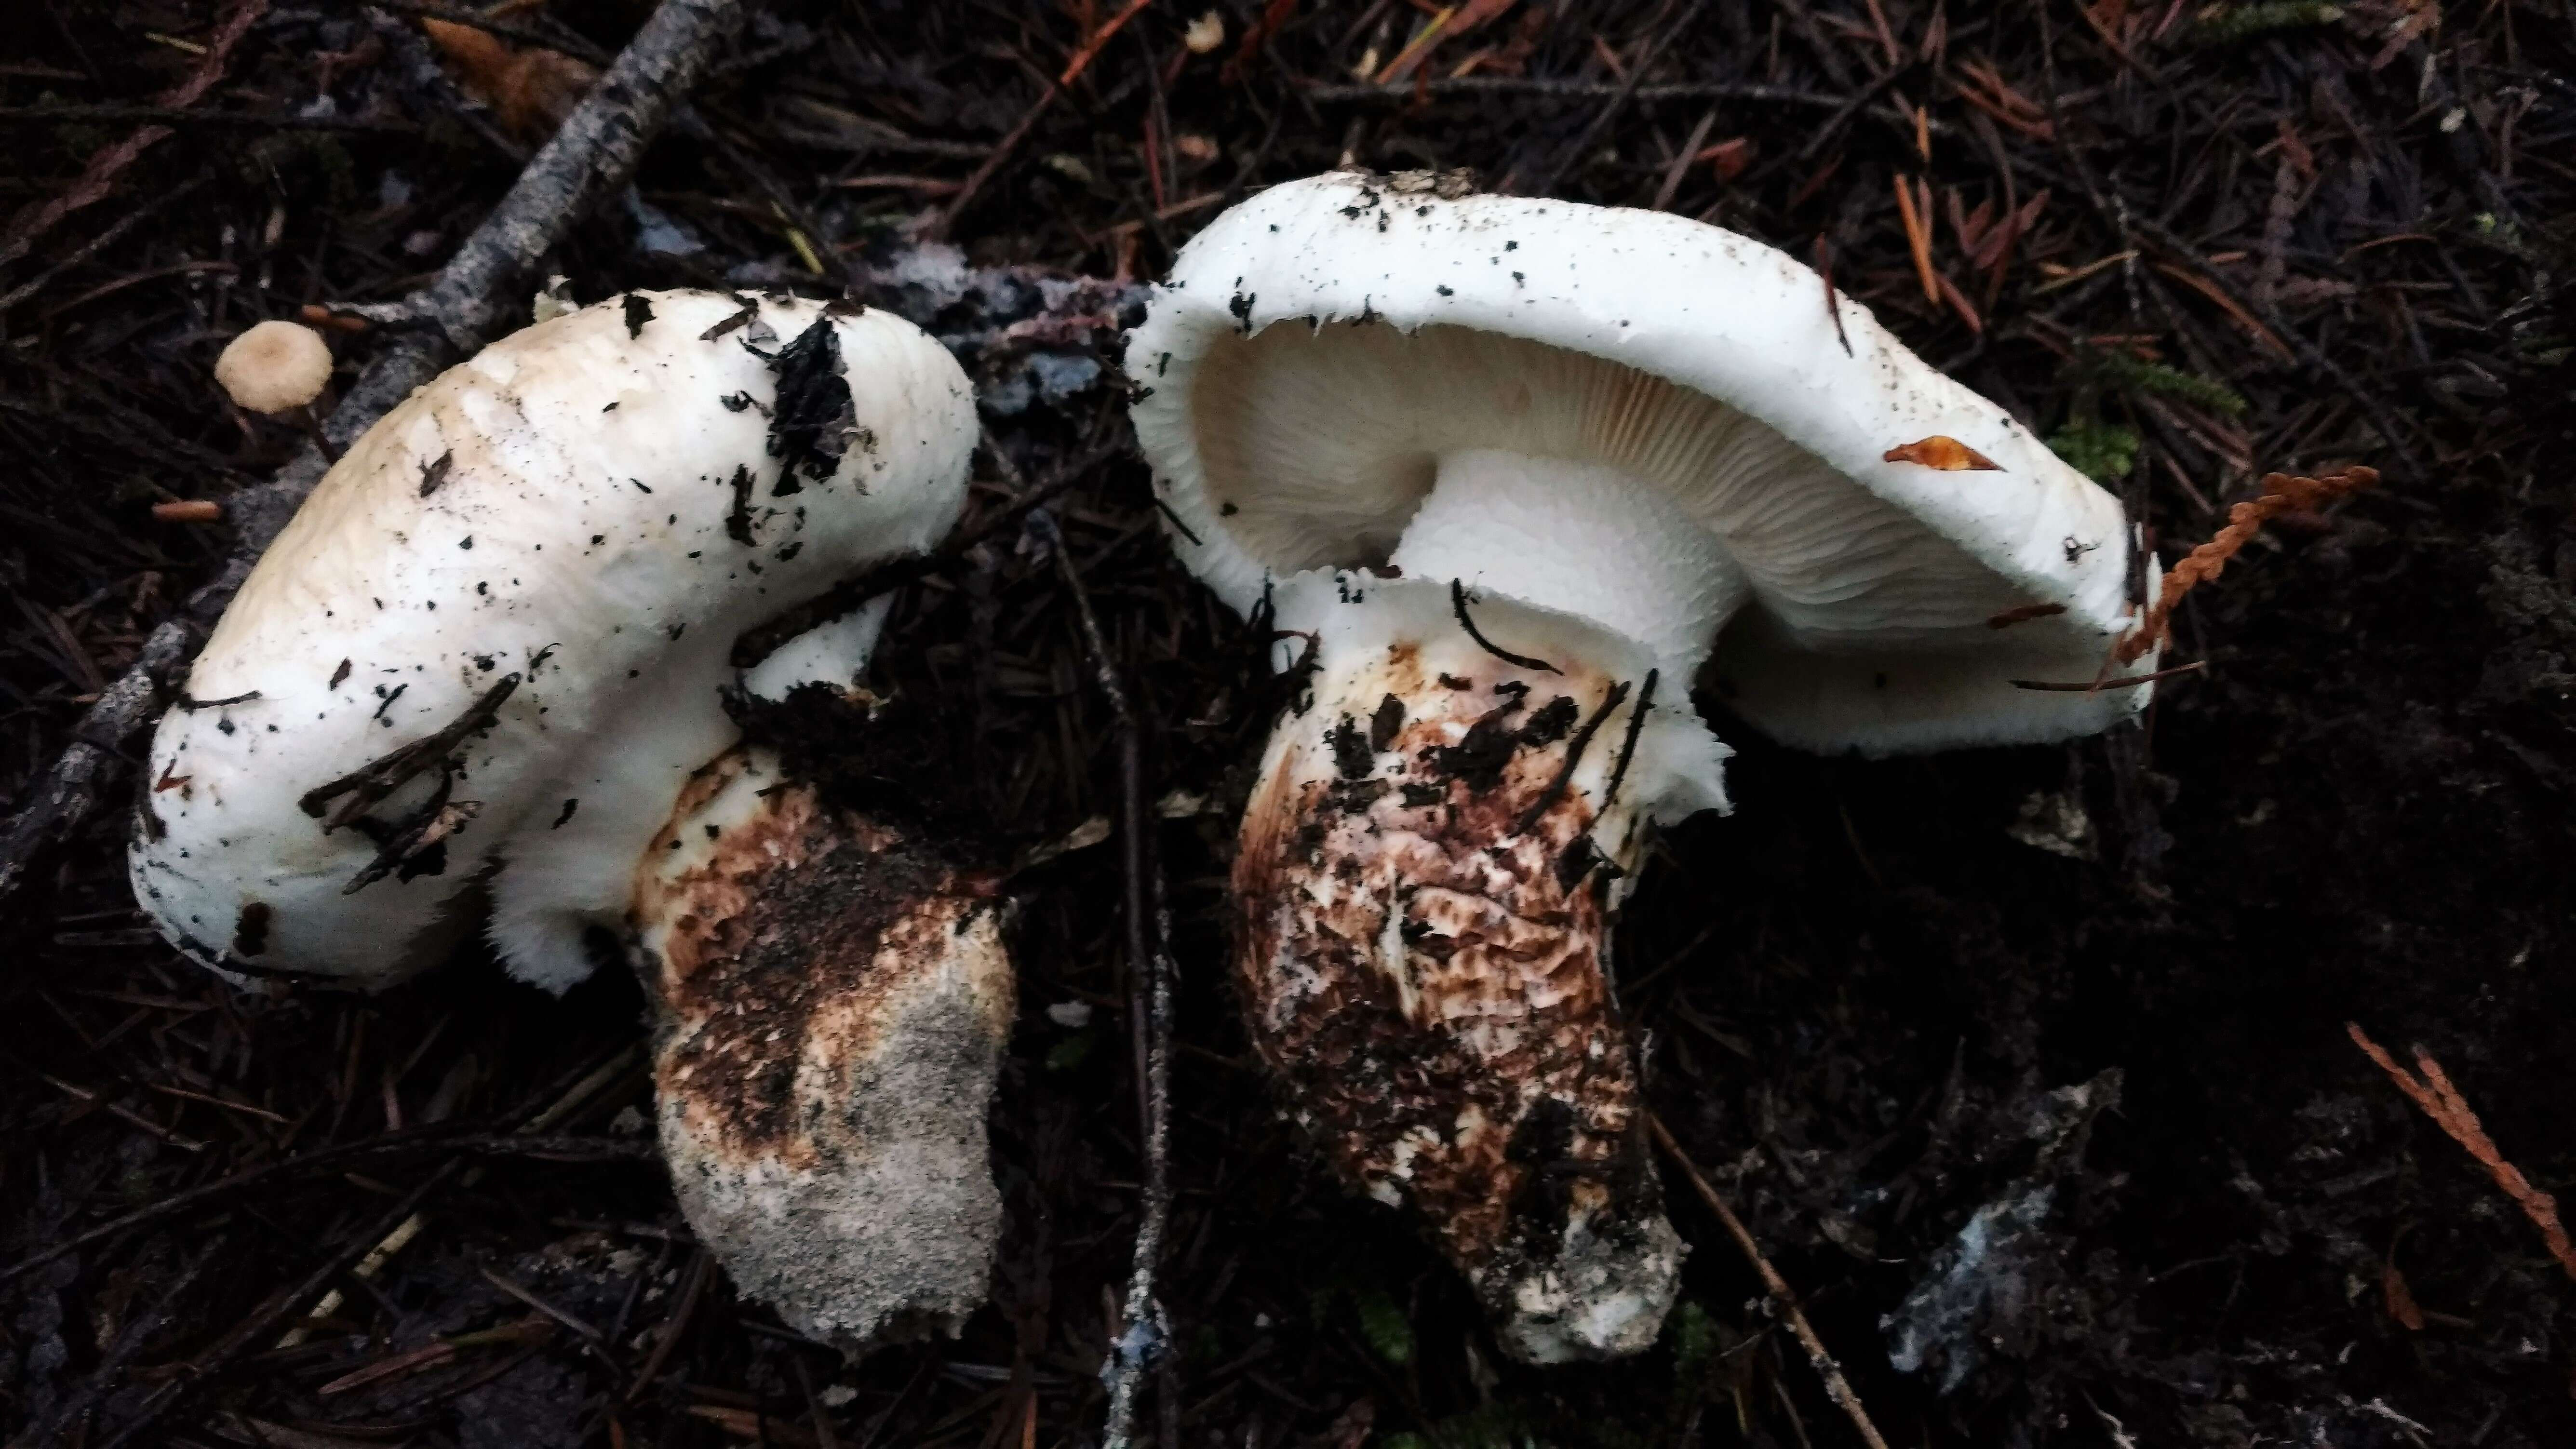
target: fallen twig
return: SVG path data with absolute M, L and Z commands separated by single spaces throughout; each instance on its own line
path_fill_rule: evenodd
M 2194 549 L 2165 574 L 2156 599 L 2136 630 L 2121 640 L 2113 653 L 2115 663 L 2126 665 L 2163 644 L 2170 636 L 2170 614 L 2181 598 L 2200 583 L 2216 577 L 2269 520 L 2290 511 L 2308 509 L 2376 482 L 2379 474 L 2371 468 L 2356 466 L 2320 479 L 2276 473 L 2265 475 L 2258 498 L 2232 506 L 2228 522 L 2211 540 Z
M 182 107 L 109 104 L 57 104 L 51 105 L 0 108 L 0 125 L 52 126 L 70 122 L 146 121 L 160 126 L 221 127 L 283 131 L 319 131 L 387 135 L 418 136 L 422 128 L 407 122 L 391 122 L 342 117 L 211 110 Z
M 2533 1186 L 2518 1168 L 2507 1161 L 2439 1063 L 2420 1046 L 2414 1050 L 2416 1068 L 2423 1073 L 2421 1080 L 2401 1066 L 2356 1023 L 2347 1021 L 2347 1031 L 2353 1041 L 2426 1115 L 2485 1168 L 2497 1185 L 2537 1227 L 2552 1256 L 2571 1278 L 2576 1278 L 2576 1249 L 2560 1220 L 2554 1196 Z
M 432 1152 L 456 1156 L 518 1157 L 561 1162 L 650 1159 L 657 1150 L 649 1141 L 613 1138 L 464 1132 L 442 1128 L 426 1128 L 342 1146 L 324 1148 L 248 1168 L 229 1177 L 175 1193 L 45 1247 L 26 1258 L 0 1268 L 0 1283 L 86 1247 L 220 1200 L 291 1179 L 345 1171 L 380 1159 Z
M 2125 250 L 2136 250 L 2135 237 L 2142 236 L 2162 248 L 2199 278 L 2192 286 L 2225 309 L 2259 320 L 2263 333 L 2305 368 L 2337 386 L 2360 407 L 2364 421 L 2380 436 L 2409 482 L 2429 477 L 2395 426 L 2399 413 L 2342 366 L 2301 337 L 2269 303 L 2246 304 L 2198 248 L 2150 216 L 2136 214 L 2107 196 L 2096 174 L 2073 141 L 2061 107 L 2049 6 L 2040 2 L 2032 7 L 2038 26 L 2046 90 L 2044 99 L 2055 146 L 2088 203 Z M 2049 177 L 2053 186 L 2066 178 Z M 2045 178 L 2046 170 L 2033 166 Z
M 1470 638 L 1488 653 L 1520 668 L 1556 674 L 1563 672 L 1548 662 L 1502 649 L 1483 634 L 1474 623 L 1468 611 L 1468 597 L 1462 580 L 1451 579 L 1450 591 L 1453 615 Z
M 117 1427 L 117 1432 L 101 1444 L 104 1449 L 130 1444 L 212 1377 L 231 1364 L 338 1277 L 356 1266 L 388 1230 L 413 1214 L 416 1206 L 464 1169 L 465 1159 L 457 1158 L 440 1165 L 378 1218 L 376 1227 L 346 1238 L 292 1290 L 274 1297 L 188 1362 L 183 1372 L 160 1383 Z
M 1165 1361 L 1169 1329 L 1156 1293 L 1156 1277 L 1170 1211 L 1169 1124 L 1169 1066 L 1174 968 L 1168 953 L 1168 910 L 1159 869 L 1151 862 L 1146 785 L 1143 778 L 1141 726 L 1062 535 L 1049 513 L 1031 512 L 1030 528 L 1049 546 L 1072 599 L 1097 680 L 1116 720 L 1120 752 L 1124 864 L 1130 959 L 1130 1020 L 1135 1039 L 1145 1165 L 1143 1205 L 1120 1328 L 1101 1373 L 1111 1395 L 1103 1437 L 1104 1449 L 1127 1449 L 1132 1441 L 1136 1391 L 1146 1371 Z M 1178 1400 L 1167 1383 L 1160 1397 L 1165 1420 L 1176 1430 Z
M 743 0 L 664 0 L 601 81 L 530 161 L 509 193 L 455 254 L 428 289 L 408 300 L 409 315 L 429 325 L 401 331 L 364 372 L 325 425 L 328 440 L 343 449 L 375 420 L 454 359 L 478 348 L 520 302 L 516 289 L 543 254 L 560 241 L 589 202 L 624 185 L 645 148 L 738 20 Z M 83 716 L 62 754 L 33 782 L 19 811 L 0 831 L 0 912 L 13 904 L 39 860 L 75 832 L 96 808 L 104 783 L 128 741 L 151 722 L 169 685 L 257 561 L 328 467 L 320 449 L 309 444 L 273 478 L 224 499 L 224 514 L 236 529 L 235 549 L 218 575 L 148 636 L 135 662 Z
M 4 313 L 36 294 L 75 267 L 89 260 L 126 235 L 144 221 L 156 216 L 206 185 L 206 177 L 198 177 L 182 183 L 137 207 L 43 271 L 0 296 L 0 313 Z
M 1828 1397 L 1842 1408 L 1869 1449 L 1889 1449 L 1885 1441 L 1840 1368 L 1807 1319 L 1791 1288 L 1767 1259 L 1747 1229 L 1656 1115 L 1648 1112 L 1646 1122 L 1658 1144 L 1675 1161 L 1706 1205 L 1713 1211 L 1761 1279 L 1773 1309 L 1783 1316 L 1822 1380 Z
M 1795 105 L 1831 111 L 1844 105 L 1844 98 L 1785 86 L 1748 82 L 1694 82 L 1627 85 L 1619 83 L 1518 76 L 1473 75 L 1431 78 L 1398 85 L 1347 83 L 1308 85 L 1296 94 L 1318 104 L 1384 102 L 1409 104 L 1425 98 L 1438 99 L 1468 96 L 1536 97 L 1569 100 L 1609 99 L 1625 93 L 1629 101 L 1638 103 L 1682 100 L 1731 100 Z
M 533 1137 L 559 1125 L 638 1062 L 642 1049 L 631 1047 L 612 1056 L 574 1082 L 559 1098 L 519 1126 L 518 1133 Z M 373 1278 L 393 1256 L 417 1237 L 426 1224 L 425 1214 L 417 1209 L 400 1218 L 349 1271 L 358 1279 Z M 334 1287 L 323 1293 L 306 1318 L 322 1318 L 331 1315 L 344 1300 L 340 1289 Z M 464 1169 L 461 1184 L 469 1189 L 480 1182 L 487 1168 L 482 1163 Z M 304 1340 L 304 1329 L 290 1329 L 277 1346 L 290 1347 Z M 461 1157 L 446 1163 L 442 1169 L 464 1167 Z

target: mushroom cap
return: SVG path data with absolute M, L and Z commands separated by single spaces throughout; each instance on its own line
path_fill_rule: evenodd
M 638 854 L 659 830 L 688 777 L 735 741 L 721 692 L 742 682 L 727 657 L 737 635 L 871 562 L 926 547 L 954 523 L 976 430 L 971 387 L 950 354 L 911 325 L 878 310 L 843 316 L 819 303 L 706 292 L 630 293 L 511 335 L 417 391 L 370 429 L 323 479 L 245 582 L 159 726 L 128 860 L 138 897 L 168 937 L 201 963 L 246 972 L 316 973 L 379 986 L 434 961 L 472 924 L 489 894 L 496 945 L 517 975 L 560 989 L 588 973 L 585 934 L 623 921 Z M 818 629 L 751 673 L 762 692 L 782 691 L 804 677 L 847 684 L 863 662 L 881 611 Z M 307 809 L 306 796 L 411 744 L 438 758 L 357 818 L 330 831 Z M 441 740 L 505 680 L 518 678 L 486 722 Z M 361 801 L 348 793 L 309 803 L 325 815 Z M 397 867 L 353 889 L 383 853 Z
M 236 405 L 263 414 L 280 414 L 311 403 L 327 385 L 333 361 L 327 344 L 315 330 L 290 321 L 267 320 L 250 327 L 227 344 L 215 363 L 214 376 Z
M 1862 308 L 1782 252 L 1721 229 L 1666 214 L 1506 196 L 1461 195 L 1446 177 L 1337 172 L 1275 187 L 1226 212 L 1184 247 L 1128 343 L 1125 368 L 1140 390 L 1132 415 L 1182 561 L 1238 611 L 1250 613 L 1274 582 L 1305 571 L 1381 563 L 1428 491 L 1441 455 L 1483 448 L 1615 467 L 1665 493 L 1718 539 L 1750 584 L 1750 599 L 1720 635 L 1704 682 L 1749 723 L 1794 746 L 1873 753 L 2062 738 L 2098 730 L 2144 706 L 2147 687 L 2054 693 L 2015 688 L 2013 679 L 2092 680 L 2127 623 L 2131 533 L 2119 505 L 2000 408 L 1917 359 Z M 1992 470 L 1948 471 L 1884 455 L 1939 435 L 1996 464 Z

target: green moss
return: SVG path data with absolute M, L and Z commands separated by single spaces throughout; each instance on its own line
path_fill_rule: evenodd
M 2099 482 L 2112 483 L 2126 476 L 2133 467 L 2143 440 L 2133 428 L 2086 419 L 2073 420 L 2046 441 L 2062 460 Z
M 1351 1276 L 1339 1276 L 1310 1289 L 1307 1300 L 1311 1325 L 1321 1331 L 1337 1305 L 1347 1301 L 1355 1314 L 1362 1339 L 1383 1360 L 1398 1367 L 1412 1363 L 1416 1347 L 1415 1335 L 1405 1310 L 1380 1283 Z
M 2226 46 L 2276 32 L 2330 25 L 2343 18 L 2343 7 L 2323 0 L 2265 0 L 2261 3 L 2210 6 L 2199 11 L 2185 34 L 2189 43 L 2202 46 Z
M 1097 1044 L 1097 1033 L 1085 1028 L 1050 1047 L 1042 1062 L 1048 1072 L 1065 1072 L 1080 1066 L 1091 1054 Z
M 1444 1418 L 1418 1432 L 1393 1435 L 1382 1441 L 1386 1449 L 1553 1449 L 1547 1441 L 1532 1433 L 1519 1414 L 1500 1404 L 1491 1404 L 1473 1411 Z
M 1415 1351 L 1415 1338 L 1412 1327 L 1402 1307 L 1381 1286 L 1370 1284 L 1352 1290 L 1351 1297 L 1358 1316 L 1363 1338 L 1380 1358 L 1393 1365 L 1402 1366 L 1412 1363 Z
M 1693 1393 L 1698 1379 L 1716 1350 L 1718 1337 L 1715 1322 L 1705 1309 L 1695 1301 L 1684 1300 L 1666 1321 L 1663 1337 L 1674 1356 L 1676 1394 Z
M 2094 359 L 2108 382 L 2137 391 L 2177 398 L 2232 417 L 2244 414 L 2250 405 L 2242 396 L 2221 382 L 2160 363 L 2144 361 L 2123 350 L 2100 353 Z

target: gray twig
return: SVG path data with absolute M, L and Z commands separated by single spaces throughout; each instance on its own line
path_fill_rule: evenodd
M 1845 97 L 1767 83 L 1722 81 L 1643 84 L 1577 81 L 1539 77 L 1481 76 L 1439 77 L 1397 84 L 1339 83 L 1304 86 L 1296 94 L 1316 104 L 1409 104 L 1418 100 L 1489 97 L 1561 100 L 1624 99 L 1634 103 L 1698 100 L 1730 100 L 1788 105 L 1832 111 L 1846 104 Z
M 1029 513 L 1029 528 L 1050 547 L 1072 599 L 1096 678 L 1113 712 L 1119 737 L 1125 884 L 1131 966 L 1129 1015 L 1134 1039 L 1145 1167 L 1143 1204 L 1121 1323 L 1101 1375 L 1110 1392 L 1102 1449 L 1131 1449 L 1138 1388 L 1147 1371 L 1165 1362 L 1170 1330 L 1157 1295 L 1156 1277 L 1170 1213 L 1169 1122 L 1169 1066 L 1174 965 L 1168 953 L 1169 915 L 1160 868 L 1152 861 L 1142 764 L 1141 725 L 1101 631 L 1086 590 L 1053 517 L 1042 508 Z M 1174 1419 L 1178 1401 L 1167 1383 L 1160 1396 L 1166 1420 Z
M 517 288 L 592 201 L 625 186 L 642 154 L 739 20 L 743 0 L 664 0 L 597 85 L 525 167 L 515 185 L 426 290 L 406 300 L 408 315 L 424 325 L 397 331 L 324 425 L 328 442 L 343 450 L 385 412 L 455 359 L 479 348 L 517 305 Z M 225 516 L 237 530 L 234 550 L 221 571 L 147 638 L 135 662 L 83 716 L 61 756 L 32 785 L 18 812 L 0 830 L 0 911 L 14 903 L 39 861 L 78 830 L 96 808 L 124 748 L 158 713 L 163 697 L 263 552 L 329 466 L 320 449 L 308 443 L 276 476 L 225 499 Z
M 1692 1186 L 1751 1264 L 1765 1290 L 1769 1310 L 1783 1316 L 1824 1384 L 1828 1398 L 1841 1408 L 1869 1449 L 1889 1449 L 1886 1442 L 1841 1369 L 1808 1320 L 1793 1290 L 1767 1259 L 1748 1230 L 1660 1120 L 1649 1111 L 1646 1120 L 1651 1135 L 1677 1163 Z

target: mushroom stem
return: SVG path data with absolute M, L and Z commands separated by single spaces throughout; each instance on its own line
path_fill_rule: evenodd
M 1412 1204 L 1494 1316 L 1505 1349 L 1532 1363 L 1617 1357 L 1648 1347 L 1673 1299 L 1683 1247 L 1665 1219 L 1608 964 L 1608 923 L 1649 823 L 1718 802 L 1722 748 L 1684 707 L 1651 708 L 1644 685 L 1657 663 L 1639 644 L 1580 619 L 1496 598 L 1479 605 L 1476 623 L 1531 662 L 1509 663 L 1459 626 L 1443 582 L 1320 574 L 1291 579 L 1278 590 L 1280 623 L 1317 637 L 1310 702 L 1275 730 L 1246 816 L 1232 882 L 1239 919 L 1237 970 L 1255 1042 L 1282 1084 L 1289 1107 L 1345 1180 L 1387 1204 Z
M 1013 1012 L 1013 983 L 1001 936 L 1003 908 L 989 891 L 890 824 L 831 806 L 806 784 L 783 783 L 774 755 L 735 749 L 694 777 L 637 871 L 630 924 L 635 962 L 658 1006 L 655 1063 L 661 1141 L 685 1216 L 747 1295 L 769 1302 L 797 1329 L 853 1350 L 936 1332 L 952 1334 L 984 1299 L 1002 1212 L 987 1164 L 986 1118 Z
M 1750 597 L 1746 577 L 1717 539 L 1662 492 L 1615 467 L 1490 449 L 1445 452 L 1437 459 L 1435 485 L 1406 526 L 1390 561 L 1407 577 L 1449 580 L 1586 619 L 1653 649 L 1666 675 L 1686 682 L 1706 658 L 1720 628 Z
M 324 429 L 321 413 L 313 404 L 309 403 L 292 410 L 288 416 L 298 429 L 313 446 L 326 465 L 336 464 L 342 455 L 342 450 L 333 444 Z

